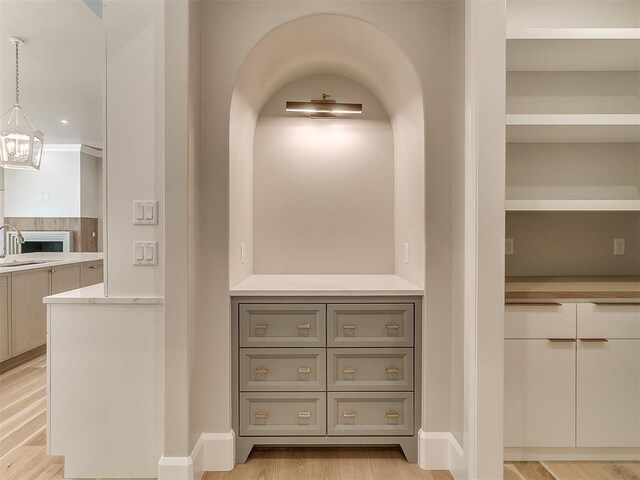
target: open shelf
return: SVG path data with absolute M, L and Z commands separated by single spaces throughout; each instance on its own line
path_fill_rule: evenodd
M 640 28 L 507 28 L 507 71 L 640 71 Z
M 506 200 L 506 211 L 510 212 L 517 211 L 547 211 L 551 212 L 556 211 L 591 211 L 595 212 L 600 211 L 640 211 L 640 200 Z
M 640 142 L 640 114 L 507 114 L 506 119 L 508 143 L 537 143 L 558 142 L 575 143 L 588 142 L 593 143 Z

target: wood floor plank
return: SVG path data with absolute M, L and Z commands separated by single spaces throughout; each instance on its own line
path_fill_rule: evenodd
M 22 445 L 42 431 L 46 425 L 46 412 L 44 412 L 32 419 L 20 428 L 9 435 L 0 441 L 0 459 L 18 446 Z
M 13 433 L 18 430 L 24 425 L 34 418 L 42 414 L 46 414 L 46 407 L 47 405 L 46 398 L 42 398 L 29 404 L 19 413 L 8 419 L 4 422 L 0 423 L 0 442 Z
M 20 400 L 5 408 L 0 411 L 0 424 L 6 421 L 10 418 L 20 413 L 23 409 L 28 408 L 29 405 L 43 398 L 46 398 L 46 387 L 44 386 L 39 389 L 28 395 Z
M 509 463 L 505 463 L 503 470 L 503 480 L 526 480 L 513 464 Z
M 527 480 L 555 480 L 553 476 L 540 462 L 534 461 L 522 461 L 520 462 L 510 462 L 513 466 L 522 477 Z

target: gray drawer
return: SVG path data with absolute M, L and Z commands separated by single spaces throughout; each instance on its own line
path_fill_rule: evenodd
M 291 346 L 312 347 L 325 346 L 326 342 L 325 326 L 326 322 L 326 306 L 322 304 L 239 304 L 239 315 L 240 347 L 287 347 Z
M 328 393 L 328 436 L 364 436 L 397 435 L 414 435 L 413 414 L 413 393 L 375 392 L 354 392 L 352 393 Z
M 242 348 L 240 352 L 240 391 L 324 391 L 326 384 L 326 350 L 321 348 L 284 348 L 274 349 L 264 348 L 246 349 Z
M 326 402 L 325 393 L 240 393 L 240 436 L 313 436 L 326 435 Z
M 330 348 L 327 353 L 328 357 L 327 375 L 328 391 L 409 391 L 413 390 L 413 349 L 409 348 L 380 348 L 343 349 Z
M 327 309 L 328 346 L 339 347 L 413 347 L 413 304 L 330 304 Z

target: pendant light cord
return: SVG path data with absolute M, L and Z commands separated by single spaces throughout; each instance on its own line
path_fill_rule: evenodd
M 16 105 L 19 105 L 19 44 L 17 41 L 15 44 L 16 70 Z

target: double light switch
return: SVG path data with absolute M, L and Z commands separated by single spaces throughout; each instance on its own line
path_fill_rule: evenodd
M 136 241 L 134 244 L 134 256 L 133 261 L 134 265 L 158 265 L 158 241 Z
M 158 265 L 158 241 L 133 241 L 133 265 Z M 133 216 L 133 225 L 158 225 L 158 201 L 134 201 Z
M 158 225 L 158 201 L 135 201 L 134 204 L 134 221 L 133 219 L 135 225 Z

